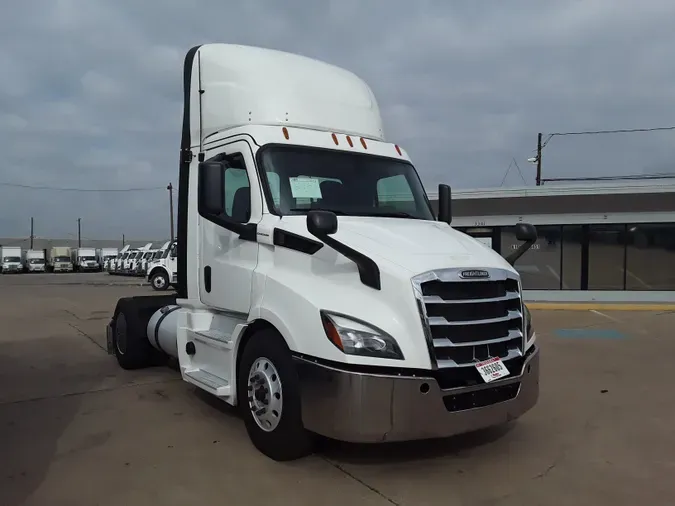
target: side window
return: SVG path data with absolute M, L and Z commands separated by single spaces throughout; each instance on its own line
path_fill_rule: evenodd
M 404 175 L 396 175 L 378 180 L 377 185 L 377 193 L 378 207 L 391 207 L 401 211 L 406 210 L 412 212 L 416 210 L 415 199 L 407 179 Z
M 241 154 L 234 154 L 224 158 L 228 165 L 225 171 L 224 186 L 225 184 L 225 212 L 227 216 L 234 221 L 242 223 L 248 222 L 250 218 L 250 185 L 243 157 Z

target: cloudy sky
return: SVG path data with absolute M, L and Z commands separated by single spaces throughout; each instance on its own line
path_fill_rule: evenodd
M 533 155 L 537 132 L 675 126 L 674 2 L 670 0 L 365 0 L 26 0 L 4 3 L 0 14 L 0 164 L 0 236 L 28 236 L 30 217 L 34 215 L 37 236 L 66 237 L 77 232 L 77 218 L 82 217 L 83 236 L 93 238 L 164 238 L 169 232 L 167 183 L 177 183 L 182 59 L 192 45 L 208 42 L 229 42 L 277 48 L 321 59 L 353 70 L 372 86 L 380 103 L 389 139 L 407 147 L 428 189 L 447 181 L 456 188 L 534 185 L 534 169 L 526 160 Z M 675 132 L 553 138 L 544 151 L 544 177 L 566 177 L 675 172 Z M 150 191 L 106 192 L 59 191 L 22 188 L 13 185 L 90 189 L 158 188 Z

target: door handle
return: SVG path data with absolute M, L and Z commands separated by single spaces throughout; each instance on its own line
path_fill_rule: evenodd
M 206 292 L 209 293 L 211 292 L 211 267 L 209 266 L 205 266 L 204 269 L 204 287 Z

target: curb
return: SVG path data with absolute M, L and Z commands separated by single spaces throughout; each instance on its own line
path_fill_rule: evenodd
M 528 308 L 534 310 L 549 310 L 572 311 L 596 310 L 613 311 L 675 311 L 675 303 L 588 303 L 538 302 L 530 302 L 524 301 Z

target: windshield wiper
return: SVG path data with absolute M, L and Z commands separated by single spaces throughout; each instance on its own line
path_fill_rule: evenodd
M 391 212 L 374 212 L 360 213 L 365 216 L 380 217 L 388 217 L 416 219 L 423 219 L 405 212 L 393 211 Z
M 289 211 L 294 212 L 298 212 L 321 211 L 326 211 L 331 212 L 337 215 L 340 215 L 345 216 L 350 214 L 342 210 L 331 209 L 327 208 L 291 208 L 293 209 L 289 209 Z

